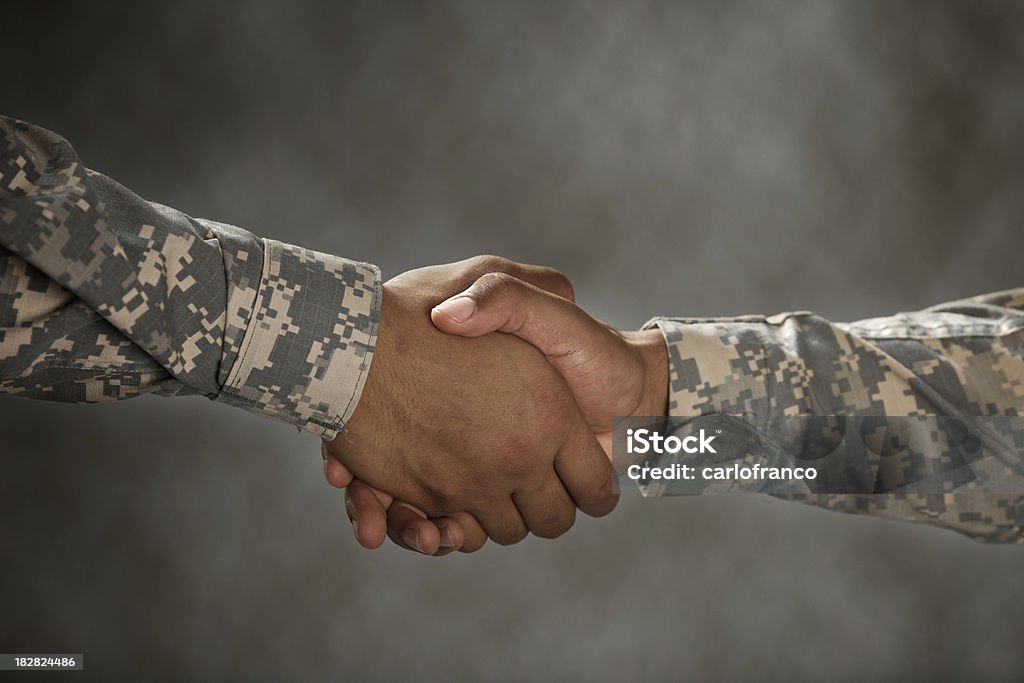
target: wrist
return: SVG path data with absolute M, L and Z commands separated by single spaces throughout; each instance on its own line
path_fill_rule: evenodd
M 641 358 L 644 378 L 640 401 L 636 415 L 641 416 L 662 416 L 667 414 L 668 406 L 669 363 L 666 343 L 660 330 L 656 328 L 629 333 L 627 339 L 636 350 Z

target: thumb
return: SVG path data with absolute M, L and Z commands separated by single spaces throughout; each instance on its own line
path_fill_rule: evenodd
M 496 331 L 515 335 L 537 348 L 550 359 L 568 356 L 581 350 L 596 333 L 604 332 L 603 326 L 570 301 L 504 273 L 489 273 L 479 278 L 468 289 L 442 302 L 432 310 L 431 317 L 435 326 L 443 332 L 466 337 L 477 337 Z

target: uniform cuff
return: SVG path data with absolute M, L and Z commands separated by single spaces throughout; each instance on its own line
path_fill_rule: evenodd
M 264 240 L 264 258 L 261 282 L 238 351 L 238 355 L 216 400 L 281 420 L 330 440 L 342 429 L 354 411 L 371 364 L 380 317 L 381 283 L 379 270 L 374 266 L 270 240 Z
M 655 318 L 645 324 L 644 329 L 659 327 L 665 339 L 669 358 L 669 415 L 686 417 L 719 414 L 754 418 L 754 424 L 762 423 L 769 416 L 770 402 L 768 367 L 764 340 L 776 327 L 771 319 L 761 316 L 703 319 Z

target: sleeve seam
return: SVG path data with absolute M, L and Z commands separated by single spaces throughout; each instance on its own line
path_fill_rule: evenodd
M 24 379 L 31 377 L 34 372 L 38 370 L 48 370 L 53 369 L 75 371 L 106 370 L 113 370 L 113 374 L 127 375 L 166 374 L 170 374 L 165 368 L 142 370 L 132 370 L 120 369 L 115 365 L 78 365 L 62 363 L 40 363 L 34 365 L 29 369 L 22 373 L 14 375 L 12 374 L 0 374 L 0 381 Z

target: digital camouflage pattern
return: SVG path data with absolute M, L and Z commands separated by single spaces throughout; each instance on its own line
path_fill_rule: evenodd
M 229 225 L 191 217 L 143 199 L 112 180 L 83 166 L 69 143 L 51 131 L 0 116 L 0 391 L 17 396 L 84 403 L 127 398 L 140 394 L 201 395 L 293 424 L 329 439 L 341 429 L 354 410 L 372 357 L 380 313 L 380 276 L 376 267 L 266 239 Z M 1024 289 L 950 303 L 920 312 L 845 325 L 830 323 L 809 313 L 708 320 L 657 318 L 650 323 L 663 329 L 670 357 L 671 415 L 746 415 L 767 425 L 776 416 L 841 415 L 933 416 L 937 415 L 1020 416 L 1024 397 Z M 831 509 L 933 523 L 987 540 L 1024 542 L 1024 497 L 1018 495 L 901 493 L 885 495 L 786 496 Z
M 196 218 L 142 199 L 108 177 L 85 168 L 68 142 L 51 131 L 0 116 L 0 391 L 22 397 L 85 403 L 126 398 L 147 392 L 165 395 L 199 394 L 298 426 L 331 439 L 352 414 L 372 358 L 380 310 L 380 276 L 376 267 L 265 239 L 229 225 Z
M 966 483 L 950 477 L 938 482 L 940 491 L 921 493 L 908 486 L 898 493 L 858 495 L 785 494 L 780 497 L 836 510 L 932 524 L 954 529 L 980 540 L 1024 543 L 1024 498 L 1018 485 L 1012 493 L 981 493 L 992 480 L 1020 482 L 1024 472 L 1020 454 L 1024 450 L 1024 408 L 1024 288 L 939 305 L 922 311 L 846 324 L 832 323 L 808 312 L 715 319 L 655 318 L 647 324 L 661 328 L 667 342 L 670 365 L 670 416 L 741 416 L 764 435 L 779 435 L 781 425 L 812 416 L 851 416 L 910 417 L 904 423 L 932 425 L 905 458 L 894 459 L 895 470 L 878 474 L 890 482 L 880 490 L 893 491 L 901 481 L 915 482 L 911 469 L 973 474 Z M 964 424 L 979 429 L 984 443 L 1001 445 L 1011 459 L 986 458 L 970 467 L 949 467 L 950 437 L 962 442 Z M 963 417 L 958 421 L 929 420 L 941 416 Z M 953 431 L 940 425 L 962 425 Z

